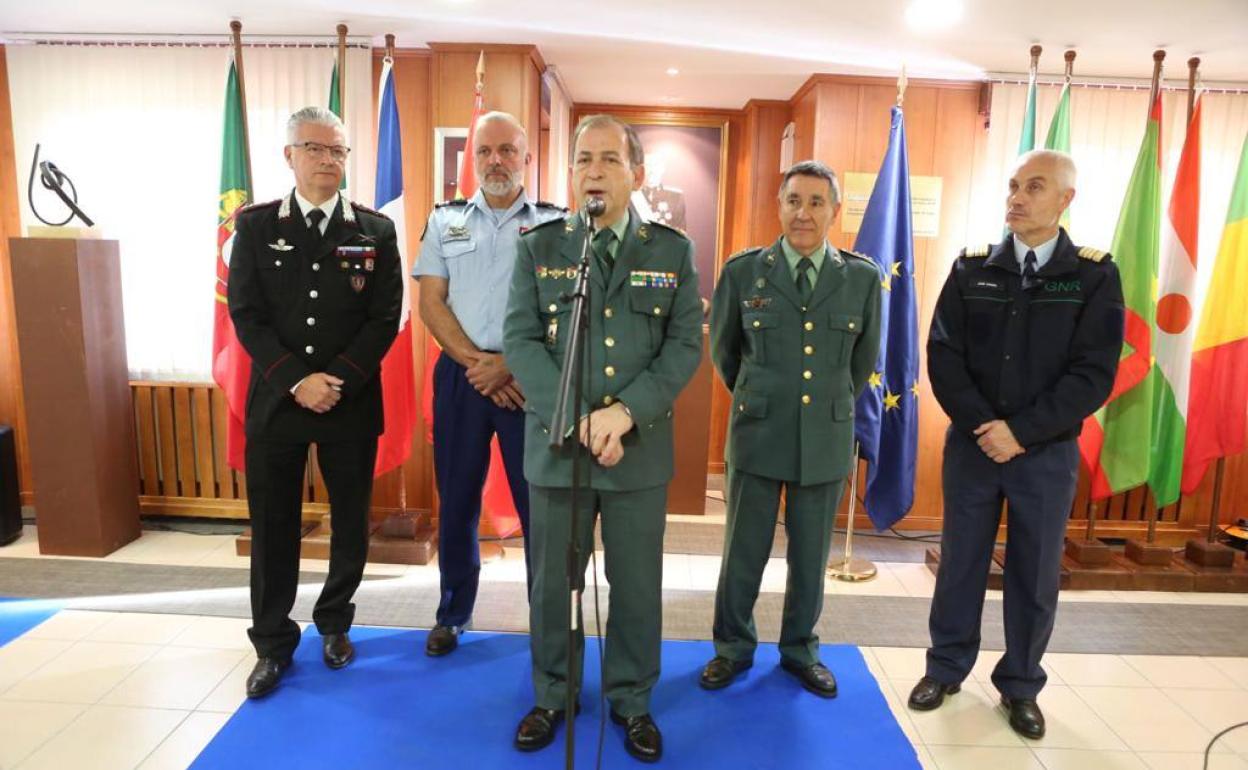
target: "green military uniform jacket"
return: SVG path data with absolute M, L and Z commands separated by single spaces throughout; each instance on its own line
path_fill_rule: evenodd
M 671 406 L 698 366 L 701 356 L 701 306 L 691 241 L 678 231 L 653 223 L 643 223 L 631 212 L 627 232 L 618 248 L 608 284 L 596 260 L 591 261 L 591 302 L 588 341 L 589 369 L 584 385 L 583 414 L 621 400 L 631 413 L 635 428 L 623 437 L 624 457 L 614 468 L 593 467 L 592 488 L 602 490 L 636 490 L 667 484 L 673 473 Z M 573 289 L 585 234 L 583 217 L 574 216 L 536 226 L 522 235 L 504 325 L 504 356 L 526 397 L 525 476 L 535 486 L 571 487 L 573 444 L 570 440 L 560 451 L 550 446 L 549 429 L 558 391 L 560 370 L 572 322 L 572 304 L 561 297 Z
M 851 252 L 830 250 L 818 276 L 809 305 L 804 308 L 779 240 L 770 247 L 750 249 L 732 257 L 724 266 L 713 298 L 711 318 L 711 358 L 733 398 L 726 461 L 732 469 L 807 486 L 843 480 L 850 467 L 854 428 L 854 405 L 875 366 L 879 347 L 881 277 L 873 261 Z

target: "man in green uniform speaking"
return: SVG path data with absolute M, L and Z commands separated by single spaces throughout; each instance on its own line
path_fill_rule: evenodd
M 629 206 L 630 195 L 644 181 L 643 148 L 634 128 L 611 116 L 598 115 L 582 119 L 573 136 L 572 181 L 577 200 L 602 199 L 606 211 L 594 220 L 596 233 L 591 250 L 588 348 L 579 440 L 591 452 L 588 488 L 577 497 L 582 575 L 593 546 L 594 521 L 600 511 L 607 577 L 611 587 L 603 682 L 613 720 L 625 727 L 625 748 L 637 759 L 655 762 L 662 753 L 661 735 L 650 714 L 650 696 L 660 670 L 662 549 L 667 486 L 673 474 L 672 404 L 700 364 L 702 316 L 692 244 L 682 233 L 659 224 L 642 222 Z M 570 652 L 567 643 L 570 612 L 565 556 L 570 534 L 572 464 L 576 441 L 553 449 L 549 435 L 564 352 L 572 329 L 572 304 L 564 299 L 573 289 L 586 231 L 584 216 L 537 225 L 522 236 L 504 326 L 504 359 L 526 395 L 525 475 L 530 485 L 530 544 L 533 581 L 530 602 L 531 645 L 536 706 L 522 719 L 514 739 L 518 749 L 529 751 L 548 746 L 563 715 L 570 666 L 581 668 L 583 640 Z
M 724 264 L 711 306 L 711 359 L 732 396 L 726 463 L 728 469 L 727 520 L 723 558 L 717 590 L 713 633 L 716 655 L 704 668 L 699 682 L 705 689 L 722 689 L 751 665 L 758 640 L 752 613 L 772 544 L 782 487 L 785 492 L 788 576 L 779 644 L 782 666 L 817 696 L 836 697 L 836 678 L 819 660 L 819 639 L 813 630 L 822 608 L 825 573 L 837 507 L 853 457 L 854 405 L 875 365 L 880 341 L 880 273 L 868 258 L 828 245 L 825 236 L 839 209 L 840 199 L 835 173 L 821 162 L 804 160 L 785 172 L 779 195 L 783 235 L 774 245 L 743 251 Z

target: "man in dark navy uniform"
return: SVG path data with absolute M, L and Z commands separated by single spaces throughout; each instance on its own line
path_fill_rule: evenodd
M 1004 499 L 1009 509 L 1004 592 L 1006 651 L 991 675 L 1013 729 L 1027 738 L 1042 738 L 1046 727 L 1036 699 L 1047 678 L 1040 664 L 1053 627 L 1066 523 L 1075 492 L 1079 454 L 1076 441 L 1083 421 L 1110 396 L 1123 341 L 1123 298 L 1118 270 L 1107 253 L 1073 245 L 1058 220 L 1075 195 L 1075 167 L 1067 154 L 1043 149 L 1020 156 L 1009 182 L 1007 222 L 1012 237 L 997 245 L 962 251 L 937 301 L 927 347 L 932 392 L 951 419 L 944 452 L 942 556 L 929 621 L 932 644 L 927 653 L 926 674 L 910 693 L 909 707 L 918 710 L 936 709 L 970 672 L 978 655 L 983 599 Z
M 368 514 L 378 437 L 384 430 L 379 364 L 395 338 L 402 299 L 402 271 L 393 223 L 386 216 L 349 201 L 338 192 L 348 154 L 342 122 L 329 110 L 311 106 L 294 113 L 288 123 L 285 156 L 296 177 L 296 188 L 283 199 L 247 208 L 238 214 L 228 282 L 228 307 L 240 342 L 253 360 L 246 412 L 246 482 L 252 528 L 251 593 L 253 627 L 248 631 L 259 658 L 247 682 L 248 697 L 262 697 L 277 687 L 300 637 L 300 627 L 289 618 L 297 587 L 302 496 L 309 445 L 316 442 L 318 460 L 330 498 L 333 533 L 328 577 L 314 610 L 314 621 L 323 638 L 323 659 L 330 668 L 344 668 L 354 657 L 348 634 L 355 608 L 350 601 L 362 577 L 368 542 Z

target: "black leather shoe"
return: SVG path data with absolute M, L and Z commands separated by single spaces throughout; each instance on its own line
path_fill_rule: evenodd
M 347 632 L 327 634 L 323 636 L 323 660 L 330 669 L 340 669 L 348 665 L 354 659 L 355 650 Z
M 434 657 L 444 656 L 454 651 L 458 645 L 459 637 L 463 631 L 462 627 L 456 626 L 445 626 L 439 624 L 434 627 L 427 636 L 425 651 L 427 655 Z
M 1041 739 L 1045 734 L 1045 719 L 1035 699 L 1014 699 L 1002 694 L 1001 701 L 1002 705 L 1007 711 L 1009 715 L 1009 724 L 1014 731 L 1025 738 L 1034 739 Z
M 659 760 L 662 754 L 662 741 L 661 732 L 649 714 L 627 717 L 621 716 L 612 709 L 611 714 L 612 721 L 625 727 L 625 747 L 630 755 L 643 762 L 655 762 Z
M 945 684 L 925 675 L 914 687 L 909 695 L 908 704 L 910 709 L 921 711 L 931 711 L 942 705 L 946 695 L 951 695 L 960 691 L 960 684 Z
M 781 664 L 782 668 L 797 677 L 805 689 L 824 698 L 835 698 L 837 694 L 837 684 L 834 676 L 820 661 L 805 667 L 782 658 Z
M 733 682 L 738 674 L 752 667 L 752 660 L 731 660 L 725 657 L 717 655 L 708 662 L 701 673 L 699 682 L 702 688 L 709 690 L 716 690 L 726 687 Z
M 246 682 L 246 694 L 248 698 L 254 699 L 263 697 L 276 689 L 284 673 L 290 666 L 292 661 L 288 658 L 261 657 L 257 661 Z
M 515 735 L 514 744 L 517 749 L 527 752 L 536 751 L 546 747 L 553 741 L 556 728 L 564 719 L 564 710 L 545 709 L 536 705 L 531 711 L 522 718 Z M 579 702 L 576 706 L 576 711 L 579 715 L 580 709 Z

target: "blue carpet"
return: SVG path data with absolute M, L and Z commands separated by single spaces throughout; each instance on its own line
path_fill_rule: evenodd
M 517 722 L 533 704 L 527 635 L 468 633 L 452 657 L 434 660 L 423 654 L 426 631 L 356 627 L 352 632 L 358 659 L 347 669 L 330 672 L 320 660 L 320 639 L 314 628 L 306 633 L 280 688 L 265 700 L 245 702 L 194 763 L 193 769 L 267 768 L 547 768 L 563 766 L 563 727 L 552 746 L 530 755 L 515 751 L 511 742 Z M 901 731 L 856 646 L 824 646 L 821 656 L 838 677 L 840 697 L 828 701 L 805 692 L 791 675 L 781 671 L 775 645 L 762 645 L 754 667 L 728 689 L 710 693 L 697 686 L 698 672 L 713 652 L 710 642 L 666 641 L 663 647 L 663 676 L 653 696 L 653 712 L 664 734 L 665 752 L 661 765 L 673 768 L 839 768 L 901 770 L 920 767 L 914 750 Z M 577 767 L 594 767 L 599 721 L 597 644 L 589 641 L 583 712 L 576 722 Z M 602 762 L 606 768 L 641 768 L 623 749 L 622 729 L 608 721 Z
M 0 597 L 0 646 L 6 644 L 52 616 L 61 608 L 61 603 L 48 600 L 28 600 Z

